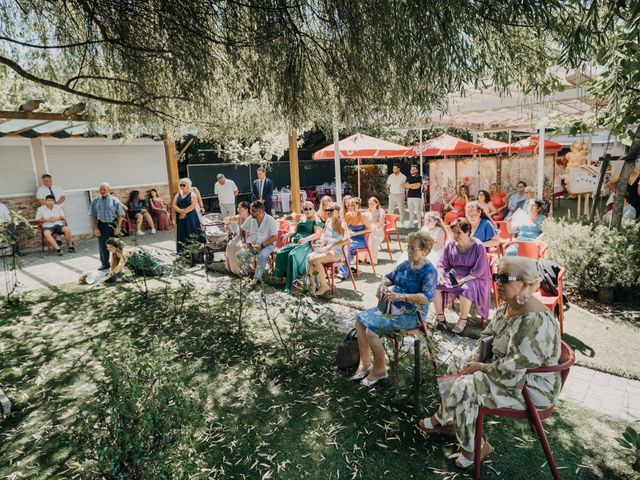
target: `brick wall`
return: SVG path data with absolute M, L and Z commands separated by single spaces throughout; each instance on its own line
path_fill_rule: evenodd
M 30 196 L 10 198 L 0 198 L 0 201 L 8 207 L 10 211 L 14 211 L 19 212 L 28 219 L 34 219 L 39 204 L 34 195 Z M 136 189 L 140 190 L 142 196 L 146 199 L 148 190 L 155 188 L 165 204 L 170 206 L 169 189 L 169 185 L 160 185 L 144 187 L 135 187 L 123 189 L 119 188 L 114 188 L 111 192 L 125 204 L 128 200 L 129 192 Z M 39 231 L 36 229 L 36 236 L 21 243 L 21 249 L 25 251 L 37 250 L 41 249 L 41 237 Z M 89 234 L 74 235 L 74 240 L 83 240 L 91 237 L 90 233 Z M 91 196 L 94 198 L 99 195 L 99 189 L 91 189 Z

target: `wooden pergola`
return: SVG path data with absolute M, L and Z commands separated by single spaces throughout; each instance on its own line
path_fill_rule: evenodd
M 34 146 L 33 150 L 37 174 L 49 173 L 44 171 L 44 154 L 41 139 L 46 138 L 55 138 L 59 139 L 78 138 L 90 136 L 103 136 L 98 132 L 89 132 L 89 119 L 84 113 L 86 109 L 86 103 L 75 104 L 57 113 L 39 111 L 43 100 L 31 100 L 21 105 L 17 110 L 0 110 L 0 137 L 21 137 L 31 139 Z M 178 191 L 178 161 L 184 154 L 192 142 L 192 140 L 178 153 L 175 146 L 175 142 L 172 135 L 168 133 L 162 136 L 164 146 L 168 181 L 171 200 Z

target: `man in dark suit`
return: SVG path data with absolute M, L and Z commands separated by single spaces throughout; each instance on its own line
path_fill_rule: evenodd
M 272 180 L 266 178 L 266 170 L 261 166 L 257 171 L 257 179 L 253 181 L 252 190 L 252 194 L 251 198 L 252 202 L 258 200 L 262 201 L 265 207 L 265 211 L 270 215 L 272 215 L 272 202 L 273 184 Z

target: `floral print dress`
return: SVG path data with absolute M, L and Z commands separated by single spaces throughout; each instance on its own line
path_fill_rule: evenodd
M 462 448 L 468 452 L 474 452 L 475 424 L 480 406 L 488 408 L 507 408 L 523 410 L 527 407 L 521 392 L 525 383 L 537 408 L 546 408 L 554 404 L 560 392 L 561 384 L 561 377 L 559 372 L 525 375 L 525 370 L 546 366 L 557 365 L 560 359 L 561 347 L 559 325 L 549 311 L 527 313 L 511 318 L 506 317 L 506 303 L 498 309 L 495 317 L 482 333 L 483 336 L 493 335 L 493 358 L 485 372 L 478 371 L 468 375 L 455 376 L 462 368 L 463 361 L 470 358 L 455 358 L 449 365 L 448 370 L 453 376 L 438 380 L 444 408 L 444 424 L 454 422 L 457 440 Z M 479 355 L 480 342 L 478 342 L 472 355 Z

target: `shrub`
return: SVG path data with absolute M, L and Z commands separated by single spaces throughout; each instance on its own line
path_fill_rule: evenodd
M 640 285 L 640 225 L 636 222 L 623 225 L 619 228 L 612 228 L 604 224 L 589 225 L 579 221 L 548 219 L 543 224 L 545 241 L 549 246 L 549 256 L 551 260 L 565 267 L 567 282 L 583 292 L 590 293 L 597 292 L 599 287 L 632 288 Z
M 205 396 L 203 390 L 191 386 L 192 371 L 174 359 L 170 348 L 166 345 L 152 346 L 147 354 L 137 354 L 130 345 L 115 352 L 105 352 L 103 362 L 104 378 L 98 382 L 95 399 L 84 408 L 82 421 L 76 432 L 76 438 L 84 468 L 94 471 L 96 477 L 108 479 L 169 479 L 190 478 L 196 470 L 197 463 L 191 446 L 195 443 L 195 434 L 203 417 Z

